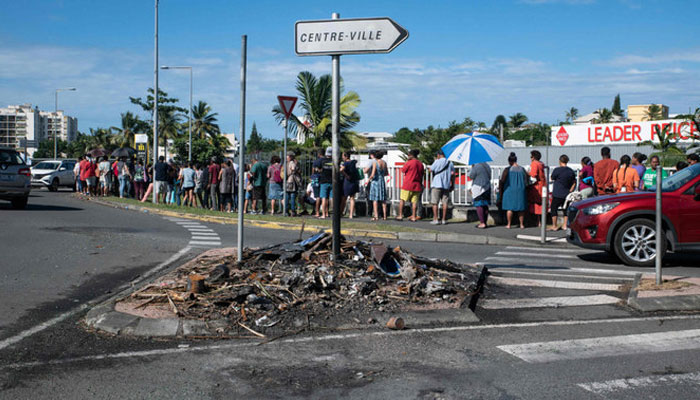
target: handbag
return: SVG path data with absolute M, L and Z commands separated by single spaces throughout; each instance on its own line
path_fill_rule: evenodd
M 534 185 L 529 185 L 526 187 L 526 191 L 527 199 L 528 203 L 540 205 L 542 204 L 542 200 L 541 196 Z

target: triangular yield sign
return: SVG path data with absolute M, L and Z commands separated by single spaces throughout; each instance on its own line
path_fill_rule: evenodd
M 296 103 L 297 99 L 297 97 L 287 96 L 278 96 L 278 101 L 285 115 L 285 118 L 289 118 Z

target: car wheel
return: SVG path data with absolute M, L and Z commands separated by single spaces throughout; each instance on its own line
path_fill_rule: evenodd
M 29 196 L 17 199 L 13 199 L 11 202 L 14 209 L 22 209 L 26 208 L 28 201 L 28 197 Z
M 656 228 L 655 223 L 647 219 L 639 219 L 631 220 L 623 224 L 615 234 L 614 243 L 615 252 L 622 262 L 627 265 L 643 267 L 650 267 L 655 264 L 656 250 Z M 664 245 L 662 257 L 666 250 Z M 665 237 L 662 230 L 662 237 Z
M 49 191 L 55 192 L 58 191 L 59 183 L 58 178 L 54 178 L 51 183 L 49 187 L 48 186 Z

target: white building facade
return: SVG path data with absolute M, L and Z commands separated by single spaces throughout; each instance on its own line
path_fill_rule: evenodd
M 0 146 L 15 148 L 23 152 L 23 139 L 27 139 L 27 152 L 31 157 L 38 147 L 43 140 L 53 140 L 55 134 L 58 139 L 70 142 L 76 138 L 78 130 L 78 122 L 76 118 L 65 115 L 63 111 L 51 112 L 44 112 L 28 103 L 20 105 L 10 105 L 5 108 L 0 108 Z

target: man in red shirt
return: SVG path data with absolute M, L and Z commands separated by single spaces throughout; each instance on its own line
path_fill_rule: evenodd
M 208 167 L 210 198 L 211 210 L 219 210 L 220 205 L 219 194 L 219 173 L 221 169 L 215 158 L 212 158 L 209 168 Z
M 417 209 L 421 199 L 421 195 L 423 188 L 424 170 L 424 166 L 417 158 L 420 150 L 414 149 L 409 151 L 408 156 L 408 160 L 402 168 L 402 172 L 404 176 L 400 194 L 399 213 L 397 220 L 403 220 L 403 208 L 406 202 L 412 203 L 412 214 L 409 220 L 416 221 L 421 218 L 417 215 Z
M 612 194 L 616 192 L 613 186 L 613 179 L 614 173 L 619 167 L 619 162 L 611 159 L 610 149 L 608 146 L 601 148 L 601 152 L 602 160 L 601 160 L 594 164 L 594 181 L 599 195 Z
M 90 195 L 96 196 L 97 192 L 96 193 L 97 183 L 96 164 L 87 158 L 85 165 L 84 163 L 85 169 L 85 179 L 87 183 L 88 190 Z
M 84 194 L 88 194 L 87 177 L 87 171 L 90 164 L 87 154 L 80 162 L 79 165 L 79 180 L 81 181 L 82 193 Z

